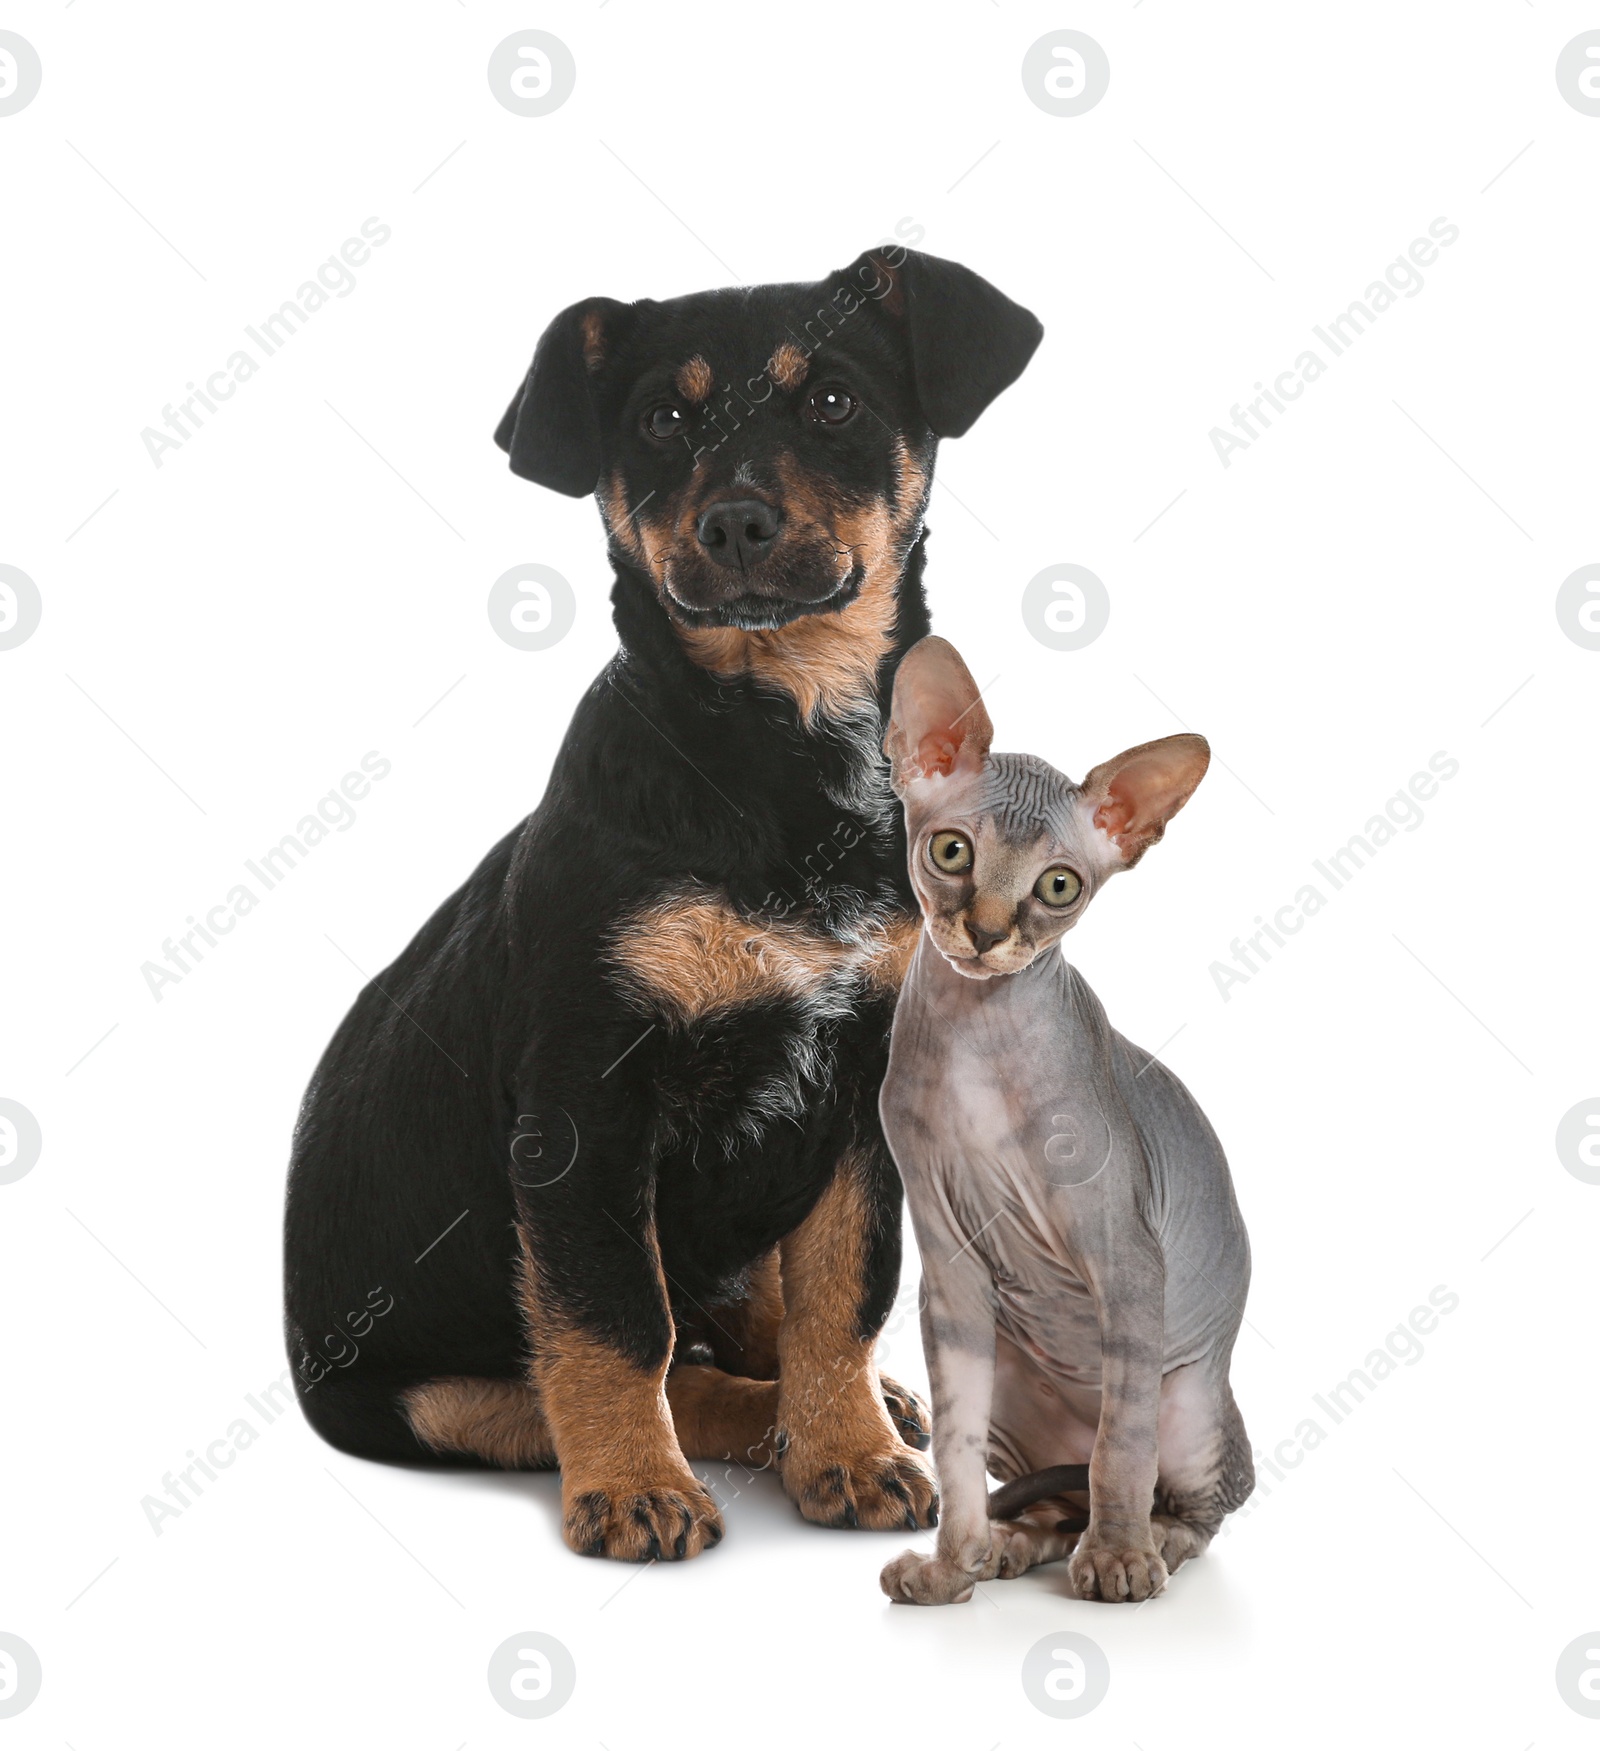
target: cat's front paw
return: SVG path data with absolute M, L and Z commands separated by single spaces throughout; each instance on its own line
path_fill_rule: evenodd
M 935 1605 L 965 1602 L 970 1599 L 976 1582 L 980 1577 L 963 1566 L 936 1555 L 925 1555 L 912 1551 L 908 1551 L 886 1565 L 880 1576 L 880 1587 L 893 1602 L 923 1605 Z
M 1141 1602 L 1163 1591 L 1169 1572 L 1148 1526 L 1141 1534 L 1120 1529 L 1103 1533 L 1091 1527 L 1081 1535 L 1067 1567 L 1070 1589 L 1081 1599 L 1109 1602 Z

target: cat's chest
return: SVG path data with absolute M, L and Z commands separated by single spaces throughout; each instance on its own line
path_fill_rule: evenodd
M 1005 1078 L 954 1084 L 949 1107 L 949 1134 L 968 1162 L 989 1163 L 996 1191 L 1033 1187 L 1071 1187 L 1091 1183 L 1104 1172 L 1113 1155 L 1112 1129 L 1093 1087 L 1058 1066 L 1042 1066 L 1039 1076 L 1022 1085 Z
M 996 1188 L 1085 1184 L 1102 1172 L 1112 1153 L 1112 1130 L 1095 1041 L 1077 1022 L 1064 998 L 1065 982 L 1046 974 L 1023 983 L 970 982 L 930 967 L 925 945 L 906 980 L 897 1014 L 882 1109 L 893 1141 L 902 1141 L 911 1155 L 965 1163 L 964 1172 L 994 1175 Z

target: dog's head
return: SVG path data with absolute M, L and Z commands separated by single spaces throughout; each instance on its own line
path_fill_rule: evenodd
M 712 291 L 660 302 L 590 298 L 559 313 L 540 340 L 531 367 L 495 435 L 518 475 L 576 497 L 596 493 L 615 551 L 646 576 L 669 615 L 684 630 L 770 631 L 803 616 L 842 612 L 880 580 L 896 578 L 920 531 L 937 438 L 959 436 L 1022 371 L 1043 333 L 1036 319 L 973 272 L 935 257 L 885 246 L 821 282 Z

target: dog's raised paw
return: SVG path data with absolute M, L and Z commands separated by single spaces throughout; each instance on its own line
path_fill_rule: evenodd
M 698 1484 L 625 1487 L 614 1490 L 589 1490 L 572 1495 L 566 1506 L 562 1531 L 568 1545 L 580 1554 L 637 1562 L 684 1560 L 720 1542 L 724 1532 L 720 1514 L 712 1498 Z
M 927 1451 L 931 1445 L 931 1417 L 927 1405 L 917 1394 L 886 1375 L 880 1374 L 879 1381 L 884 1404 L 902 1440 L 910 1447 L 919 1451 Z

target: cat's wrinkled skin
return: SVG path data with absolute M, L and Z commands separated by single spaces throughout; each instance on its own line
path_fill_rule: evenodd
M 1199 1552 L 1254 1485 L 1249 1443 L 1228 1383 L 1228 1365 L 1248 1286 L 1249 1248 L 1222 1150 L 1199 1108 L 1176 1077 L 1113 1030 L 1095 996 L 1055 948 L 1104 879 L 1137 861 L 1200 781 L 1209 753 L 1194 735 L 1148 744 L 1095 769 L 1080 787 L 1032 756 L 990 754 L 990 723 L 965 666 L 944 640 L 924 639 L 899 669 L 888 746 L 906 812 L 912 876 L 926 925 L 899 1001 L 880 1111 L 908 1196 L 925 1272 L 923 1331 L 933 1391 L 934 1450 L 944 1507 L 936 1554 L 905 1553 L 882 1572 L 891 1599 L 928 1604 L 964 1601 L 976 1583 L 1069 1555 L 1068 1583 L 1079 1598 L 1140 1601 L 1162 1591 L 1171 1570 Z M 985 1471 L 1006 1481 L 1056 1464 L 1089 1462 L 1088 1497 L 1041 1502 L 1011 1522 L 989 1522 Z M 930 862 L 933 836 L 955 832 L 971 847 L 970 868 L 952 875 Z M 1064 866 L 1083 884 L 1074 902 L 1052 909 L 1034 892 L 1041 876 Z

